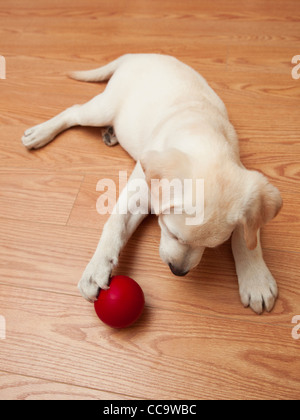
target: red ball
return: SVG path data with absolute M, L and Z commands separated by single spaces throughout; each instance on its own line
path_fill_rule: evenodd
M 96 312 L 101 321 L 114 328 L 124 328 L 133 324 L 140 316 L 143 310 L 145 302 L 144 295 L 142 290 L 138 283 L 129 277 L 127 276 L 119 275 L 111 277 L 110 288 L 107 290 L 101 290 L 98 299 L 94 304 Z

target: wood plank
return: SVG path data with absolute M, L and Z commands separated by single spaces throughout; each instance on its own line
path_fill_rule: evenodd
M 299 166 L 297 158 L 299 146 L 293 142 L 290 144 L 287 143 L 283 154 L 280 145 L 279 146 L 275 143 L 271 143 L 268 150 L 263 143 L 257 143 L 252 146 L 250 139 L 245 139 L 240 142 L 240 150 L 241 160 L 248 169 L 258 170 L 268 177 L 271 182 L 283 193 L 299 194 L 299 181 L 300 175 Z
M 11 0 L 9 7 L 5 4 L 1 9 L 1 16 L 5 17 L 12 13 L 18 16 L 25 16 L 34 9 L 35 16 L 42 16 L 72 18 L 85 18 L 98 17 L 102 19 L 110 17 L 116 17 L 116 10 L 121 15 L 125 17 L 135 16 L 151 19 L 159 17 L 164 17 L 170 19 L 176 19 L 180 17 L 201 19 L 224 20 L 268 21 L 272 22 L 291 21 L 297 21 L 300 17 L 299 11 L 295 6 L 298 0 L 285 0 L 282 8 L 282 2 L 278 1 L 275 4 L 272 0 L 267 0 L 263 3 L 259 0 L 252 0 L 251 3 L 244 3 L 242 8 L 237 7 L 237 0 L 223 1 L 218 0 L 217 5 L 205 0 L 204 4 L 188 0 L 184 4 L 179 0 L 167 0 L 162 3 L 158 1 L 152 1 L 150 4 L 146 1 L 130 1 L 125 5 L 121 0 L 116 0 L 113 9 L 109 3 L 103 2 L 100 9 L 97 1 L 89 0 L 87 9 L 85 0 L 77 0 L 76 5 L 70 0 L 66 0 L 62 3 L 57 0 L 45 1 L 34 8 L 36 4 L 33 0 L 29 0 L 25 3 L 21 0 Z
M 79 175 L 73 174 L 65 174 L 61 175 L 54 172 L 26 172 L 19 170 L 11 172 L 0 171 L 0 217 L 5 217 L 13 219 L 26 220 L 54 224 L 66 224 L 68 220 L 71 210 L 77 195 L 83 178 Z
M 85 16 L 76 15 L 77 10 L 67 3 L 60 7 L 51 4 L 50 12 L 44 12 L 47 6 L 43 8 L 42 12 L 35 12 L 38 18 L 33 21 L 31 25 L 26 25 L 26 18 L 20 12 L 15 15 L 14 8 L 6 11 L 5 18 L 6 25 L 15 27 L 15 31 L 11 33 L 6 43 L 6 48 L 14 47 L 20 55 L 21 49 L 26 54 L 41 51 L 46 47 L 49 54 L 62 55 L 64 50 L 59 42 L 61 32 L 65 37 L 65 48 L 70 48 L 78 54 L 86 53 L 86 37 L 88 36 L 90 49 L 99 48 L 100 39 L 104 39 L 103 33 L 112 46 L 118 43 L 128 50 L 130 45 L 139 46 L 146 44 L 145 39 L 151 39 L 151 44 L 155 47 L 159 46 L 159 41 L 168 42 L 175 32 L 177 40 L 184 39 L 192 43 L 196 42 L 198 38 L 202 38 L 209 42 L 220 40 L 225 44 L 231 43 L 248 45 L 252 43 L 258 44 L 273 43 L 277 45 L 287 45 L 292 42 L 299 45 L 299 36 L 297 36 L 298 24 L 297 19 L 289 17 L 278 24 L 271 19 L 261 19 L 260 10 L 255 12 L 256 19 L 239 19 L 239 12 L 234 8 L 237 15 L 237 20 L 234 13 L 214 12 L 213 17 L 202 18 L 196 14 L 190 13 L 177 2 L 166 3 L 160 12 L 155 18 L 151 17 L 152 9 L 156 15 L 157 13 L 151 4 L 142 2 L 143 13 L 126 14 L 126 9 L 121 8 L 125 14 L 114 13 L 110 8 L 103 17 L 103 11 L 99 11 L 97 7 Z M 76 40 L 69 35 L 74 32 L 79 35 Z M 222 27 L 222 31 L 216 31 L 216 24 Z M 115 6 L 117 11 L 121 2 L 116 2 Z M 143 29 L 143 37 L 139 36 L 141 32 L 141 20 Z M 16 16 L 20 26 L 14 25 Z M 33 35 L 39 32 L 39 41 Z M 200 11 L 204 9 L 200 5 L 196 8 Z M 179 13 L 175 13 L 179 4 Z M 6 29 L 4 35 L 8 34 Z
M 73 385 L 84 386 L 128 395 L 158 399 L 191 399 L 235 397 L 245 399 L 250 398 L 299 399 L 299 371 L 298 342 L 291 338 L 291 328 L 202 316 L 180 312 L 147 308 L 144 315 L 133 329 L 115 330 L 101 324 L 94 313 L 92 307 L 79 298 L 53 293 L 19 289 L 1 285 L 1 310 L 7 321 L 7 339 L 1 342 L 0 368 L 15 374 L 26 374 L 29 368 L 32 376 L 54 381 L 62 381 Z
M 228 67 L 235 71 L 246 71 L 247 73 L 255 71 L 256 73 L 279 74 L 289 76 L 292 81 L 291 70 L 294 65 L 291 63 L 292 57 L 296 55 L 294 46 L 286 47 L 288 46 L 283 47 L 279 45 L 271 45 L 267 43 L 261 44 L 250 45 L 245 49 L 245 45 L 231 45 L 228 54 L 228 62 L 227 60 Z
M 65 383 L 61 383 L 47 380 L 3 372 L 0 372 L 0 400 L 76 400 L 74 401 L 83 400 L 127 400 L 131 398 L 125 395 L 116 394 L 112 392 L 105 392 L 100 390 L 92 389 L 88 387 L 73 386 Z

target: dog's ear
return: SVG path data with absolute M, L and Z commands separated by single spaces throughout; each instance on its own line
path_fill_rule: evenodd
M 264 176 L 258 172 L 254 171 L 247 171 L 248 173 L 246 179 L 244 203 L 243 205 L 242 214 L 239 221 L 244 227 L 244 236 L 247 247 L 251 250 L 255 249 L 257 245 L 257 233 L 260 228 L 278 214 L 282 206 L 282 199 L 277 188 L 270 184 Z
M 154 151 L 149 151 L 145 153 L 140 162 L 145 174 L 146 181 L 151 191 L 152 204 L 156 214 L 165 213 L 172 209 L 179 208 L 182 210 L 183 196 L 183 180 L 189 177 L 190 159 L 188 155 L 176 149 L 172 148 L 162 152 Z M 166 192 L 169 187 L 169 193 Z

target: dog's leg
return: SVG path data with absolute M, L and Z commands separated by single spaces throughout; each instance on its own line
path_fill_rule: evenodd
M 83 105 L 75 105 L 67 109 L 53 118 L 43 123 L 26 130 L 22 139 L 23 144 L 29 149 L 36 149 L 45 145 L 55 138 L 59 133 L 73 126 L 79 125 L 86 126 L 111 126 L 114 115 L 114 108 L 105 91 L 104 92 Z
M 232 237 L 232 248 L 235 261 L 238 278 L 241 301 L 245 307 L 249 306 L 258 314 L 262 313 L 264 306 L 267 311 L 271 311 L 275 303 L 278 293 L 276 282 L 264 261 L 260 241 L 260 233 L 258 230 L 258 240 L 257 247 L 253 250 L 249 250 L 246 245 L 244 238 L 243 227 L 239 226 L 235 230 Z
M 145 175 L 139 162 L 138 162 L 128 182 L 127 187 L 123 190 L 115 207 L 115 211 L 110 216 L 104 227 L 99 243 L 93 256 L 86 268 L 78 285 L 80 291 L 83 297 L 92 302 L 96 300 L 99 293 L 100 288 L 104 289 L 108 288 L 109 281 L 113 268 L 118 264 L 119 254 L 133 233 L 141 222 L 148 214 L 150 201 L 149 196 L 149 191 L 145 179 Z M 135 192 L 133 183 L 137 180 L 142 180 L 144 187 L 143 193 L 148 206 L 143 211 L 138 214 L 132 214 L 130 211 L 130 199 Z

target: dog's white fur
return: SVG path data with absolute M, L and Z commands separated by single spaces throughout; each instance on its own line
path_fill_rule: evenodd
M 153 54 L 124 55 L 102 68 L 89 71 L 72 73 L 71 77 L 84 81 L 104 81 L 110 79 L 105 91 L 85 104 L 73 106 L 50 120 L 26 131 L 22 139 L 27 148 L 38 148 L 48 143 L 60 132 L 74 125 L 114 127 L 116 135 L 109 144 L 118 142 L 137 162 L 130 179 L 143 178 L 149 183 L 152 178 L 205 179 L 205 215 L 203 223 L 198 226 L 187 226 L 185 222 L 186 214 L 158 214 L 161 231 L 160 256 L 176 275 L 183 275 L 199 263 L 205 248 L 218 246 L 232 235 L 232 248 L 236 266 L 242 303 L 260 314 L 265 307 L 268 312 L 273 308 L 278 293 L 275 280 L 263 260 L 259 232 L 261 227 L 278 213 L 282 204 L 279 192 L 259 172 L 246 170 L 240 161 L 237 134 L 229 121 L 225 106 L 221 100 L 198 73 L 173 57 Z M 95 254 L 85 270 L 79 284 L 80 293 L 91 302 L 96 299 L 100 288 L 107 289 L 112 270 L 117 265 L 120 252 L 145 215 L 121 214 L 116 213 L 111 215 L 105 226 Z M 118 207 L 131 194 L 126 188 L 119 197 Z M 176 205 L 171 198 L 168 207 L 172 210 Z

